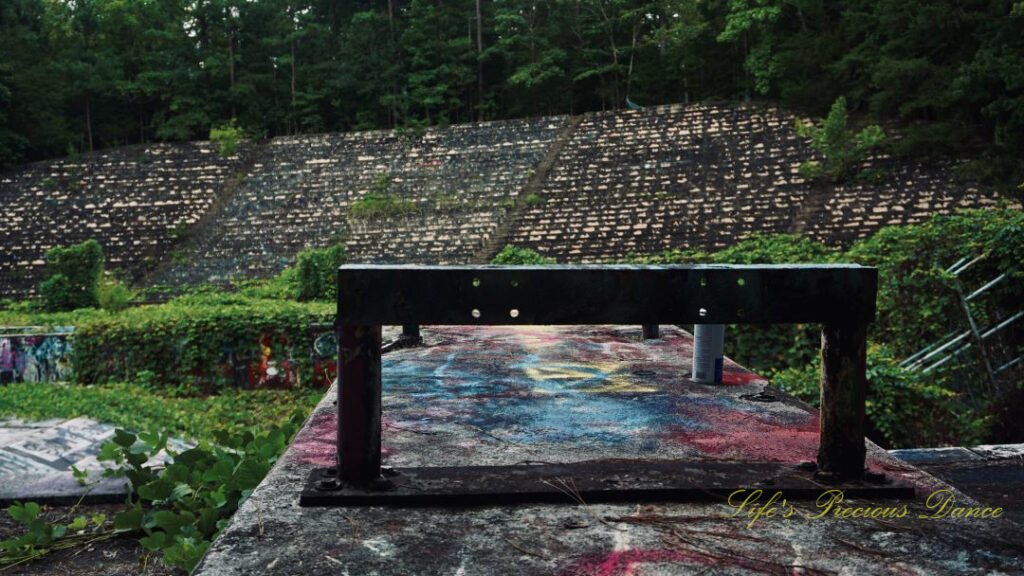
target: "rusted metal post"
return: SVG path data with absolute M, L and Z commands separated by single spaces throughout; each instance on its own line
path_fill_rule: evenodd
M 411 343 L 419 344 L 422 340 L 420 333 L 420 328 L 419 324 L 402 324 L 402 333 L 401 338 Z
M 373 483 L 380 477 L 381 457 L 381 325 L 344 325 L 337 328 L 338 352 L 338 447 L 337 456 L 338 476 L 342 483 L 359 486 L 367 486 Z
M 820 440 L 817 460 L 820 472 L 825 476 L 837 480 L 858 479 L 863 475 L 866 454 L 864 429 L 866 382 L 866 324 L 862 322 L 849 321 L 825 323 L 822 332 L 822 357 L 820 423 Z
M 659 338 L 660 334 L 659 329 L 659 325 L 655 324 L 643 324 L 642 327 L 642 335 L 643 339 L 655 339 Z

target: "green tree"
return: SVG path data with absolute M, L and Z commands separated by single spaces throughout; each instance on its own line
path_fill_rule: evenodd
M 432 123 L 443 124 L 471 119 L 472 97 L 476 76 L 475 68 L 476 56 L 471 38 L 465 34 L 467 20 L 476 12 L 473 4 L 464 0 L 452 2 L 433 2 L 429 0 L 412 0 L 407 8 L 408 20 L 402 39 L 408 59 L 408 93 L 413 113 Z
M 724 29 L 717 36 L 720 42 L 740 43 L 744 56 L 744 70 L 746 77 L 744 84 L 745 95 L 749 100 L 751 88 L 763 95 L 769 92 L 772 80 L 777 74 L 777 59 L 773 51 L 773 26 L 783 12 L 779 0 L 730 0 Z
M 320 299 L 333 300 L 336 293 L 337 269 L 347 261 L 346 245 L 338 243 L 322 249 L 308 249 L 300 252 L 297 258 L 297 273 L 294 279 L 295 284 L 294 289 L 297 300 L 304 301 Z
M 795 125 L 796 131 L 802 136 L 810 139 L 810 145 L 824 157 L 824 162 L 809 161 L 800 166 L 801 175 L 811 178 L 825 176 L 836 183 L 850 176 L 853 171 L 865 158 L 870 151 L 884 144 L 886 135 L 878 125 L 869 125 L 856 134 L 848 128 L 845 97 L 840 97 L 833 104 L 829 114 L 818 126 L 798 120 Z
M 47 279 L 40 284 L 39 291 L 44 301 L 44 307 L 50 311 L 71 310 L 99 306 L 98 293 L 99 285 L 103 275 L 104 259 L 102 248 L 96 240 L 91 239 L 79 244 L 66 247 L 54 247 L 48 250 L 45 255 Z

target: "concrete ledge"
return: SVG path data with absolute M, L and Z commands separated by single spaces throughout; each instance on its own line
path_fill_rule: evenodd
M 941 489 L 958 506 L 980 506 L 954 488 L 869 444 L 868 467 L 915 486 L 915 500 L 877 501 L 849 497 L 825 512 L 814 502 L 772 502 L 770 484 L 748 502 L 593 504 L 574 496 L 572 478 L 559 479 L 566 493 L 565 504 L 415 508 L 301 508 L 298 497 L 311 468 L 332 465 L 335 455 L 334 391 L 327 394 L 292 445 L 210 548 L 196 575 L 387 574 L 521 574 L 525 575 L 827 573 L 838 574 L 1016 572 L 1024 549 L 1016 537 L 1022 527 L 1004 519 L 926 518 L 925 497 Z M 425 346 L 403 349 L 384 356 L 384 444 L 387 463 L 394 466 L 495 465 L 537 462 L 576 462 L 597 457 L 657 457 L 712 461 L 797 463 L 815 456 L 818 418 L 813 410 L 778 393 L 776 402 L 752 402 L 741 397 L 764 390 L 764 380 L 729 363 L 724 386 L 702 386 L 688 381 L 690 335 L 672 328 L 658 341 L 642 343 L 639 327 L 424 328 Z M 836 509 L 887 509 L 889 517 L 856 517 L 834 513 Z

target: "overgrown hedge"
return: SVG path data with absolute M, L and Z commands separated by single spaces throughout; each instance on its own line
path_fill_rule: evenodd
M 1008 278 L 986 293 L 987 306 L 972 303 L 972 313 L 985 324 L 994 308 L 1009 314 L 1021 309 L 1024 298 L 1024 272 L 1020 267 L 1024 246 L 1024 213 L 1017 209 L 968 210 L 952 215 L 936 216 L 922 225 L 884 228 L 872 237 L 858 242 L 845 252 L 791 235 L 755 236 L 715 254 L 700 251 L 674 250 L 651 256 L 634 256 L 628 260 L 641 263 L 716 263 L 753 264 L 849 262 L 879 267 L 878 316 L 869 328 L 868 381 L 868 417 L 873 439 L 887 446 L 921 446 L 947 444 L 969 444 L 981 441 L 1014 441 L 1021 425 L 1011 423 L 1013 411 L 1005 408 L 1012 402 L 1020 402 L 1020 387 L 992 390 L 979 386 L 986 394 L 963 393 L 971 384 L 962 375 L 939 371 L 926 375 L 900 368 L 897 362 L 955 330 L 965 330 L 966 319 L 957 296 L 955 279 L 944 271 L 958 261 L 984 255 L 962 281 L 972 288 L 1005 272 Z M 820 325 L 733 325 L 727 329 L 726 354 L 742 365 L 773 379 L 773 383 L 811 403 L 817 403 L 820 338 Z M 1019 325 L 1001 334 L 1011 343 L 1022 329 Z M 1017 353 L 1024 352 L 1018 343 Z
M 114 314 L 85 317 L 77 326 L 73 341 L 73 358 L 76 380 L 81 383 L 134 380 L 145 370 L 165 385 L 208 388 L 226 384 L 231 378 L 229 360 L 252 362 L 260 358 L 260 340 L 271 343 L 278 361 L 283 360 L 282 350 L 288 348 L 300 382 L 309 382 L 313 377 L 311 360 L 312 340 L 309 325 L 316 322 L 329 322 L 334 316 L 333 304 L 325 303 L 302 303 L 280 300 L 254 299 L 235 294 L 185 296 L 158 306 L 139 307 Z

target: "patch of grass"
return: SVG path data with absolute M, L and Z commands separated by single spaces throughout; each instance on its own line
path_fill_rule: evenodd
M 350 206 L 350 215 L 354 218 L 367 219 L 386 218 L 415 212 L 417 208 L 416 203 L 409 200 L 399 199 L 390 195 L 369 193 Z
M 547 200 L 546 198 L 535 193 L 531 193 L 525 197 L 525 205 L 531 207 L 537 206 L 545 204 Z
M 167 391 L 157 391 L 143 385 L 130 383 L 114 383 L 91 386 L 31 383 L 14 383 L 0 388 L 0 415 L 36 420 L 85 416 L 123 428 L 146 431 L 158 430 L 165 434 L 200 441 L 217 442 L 213 432 L 219 430 L 239 436 L 247 432 L 257 434 L 273 426 L 283 424 L 298 407 L 308 414 L 323 395 L 324 390 L 243 390 L 227 389 L 217 395 L 201 396 L 177 396 Z

